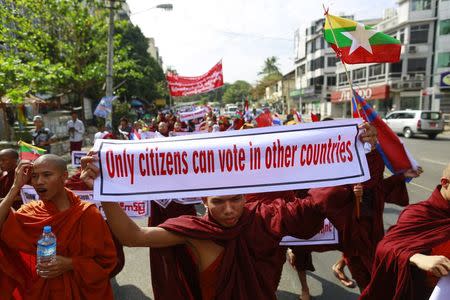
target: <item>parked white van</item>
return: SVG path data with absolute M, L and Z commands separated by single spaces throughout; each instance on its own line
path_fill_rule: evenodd
M 388 114 L 384 120 L 393 131 L 398 134 L 402 134 L 406 138 L 410 138 L 417 134 L 426 134 L 430 139 L 434 139 L 438 134 L 443 132 L 444 128 L 444 122 L 442 113 L 438 111 L 422 110 L 405 110 L 401 111 L 395 111 Z

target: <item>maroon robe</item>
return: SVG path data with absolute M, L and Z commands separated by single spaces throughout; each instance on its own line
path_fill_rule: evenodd
M 378 151 L 373 151 L 366 156 L 369 164 L 371 179 L 363 183 L 363 202 L 361 205 L 361 210 L 360 223 L 363 245 L 354 245 L 364 251 L 350 252 L 344 251 L 343 255 L 350 272 L 360 288 L 365 288 L 370 281 L 371 273 L 375 252 L 377 245 L 384 235 L 383 216 L 385 203 L 392 203 L 400 206 L 404 206 L 408 205 L 409 201 L 404 175 L 394 175 L 384 179 L 384 172 L 385 166 L 381 156 Z
M 0 198 L 2 198 L 6 197 L 6 196 L 10 190 L 14 182 L 15 176 L 15 174 L 14 169 L 13 171 L 5 173 L 7 174 L 2 175 L 0 172 Z M 16 199 L 13 203 L 12 207 L 16 210 L 20 208 L 23 203 L 21 199 Z
M 176 299 L 201 299 L 201 295 L 198 283 L 195 279 L 198 276 L 195 264 L 185 245 L 171 247 L 150 249 L 150 262 L 151 276 L 154 298 L 155 300 Z M 189 215 L 196 216 L 195 205 L 188 205 L 177 203 L 173 201 L 165 208 L 162 207 L 155 202 L 151 200 L 151 216 L 148 221 L 148 226 L 156 226 L 162 223 L 168 219 L 178 217 L 184 215 Z M 174 289 L 173 284 L 184 280 L 188 281 L 186 283 L 193 294 L 189 296 L 183 293 L 177 293 L 177 289 Z M 191 275 L 184 279 L 180 279 L 180 274 L 172 271 L 178 268 L 183 272 Z
M 409 300 L 428 299 L 430 291 L 426 291 L 426 286 L 423 280 L 425 274 L 417 268 L 410 265 L 409 258 L 416 253 L 430 254 L 433 248 L 445 242 L 450 240 L 450 202 L 444 199 L 440 192 L 440 186 L 438 186 L 429 198 L 425 201 L 408 206 L 400 215 L 397 224 L 391 227 L 386 235 L 378 245 L 370 283 L 359 298 L 365 300 L 377 299 Z
M 224 247 L 224 256 L 219 271 L 218 287 L 215 299 L 276 299 L 275 293 L 278 283 L 277 254 L 279 250 L 279 243 L 284 235 L 291 235 L 301 238 L 309 239 L 322 229 L 325 215 L 337 226 L 348 227 L 352 225 L 348 220 L 352 218 L 353 212 L 352 190 L 347 186 L 341 187 L 314 189 L 309 191 L 308 197 L 287 202 L 283 199 L 276 199 L 268 203 L 257 201 L 245 205 L 244 211 L 237 225 L 231 228 L 225 228 L 216 223 L 209 215 L 204 217 L 184 216 L 168 220 L 159 226 L 165 229 L 195 239 L 211 240 Z M 172 286 L 172 290 L 184 288 L 186 280 L 181 280 L 178 285 Z M 189 297 L 179 298 L 173 297 L 169 299 L 189 299 Z M 183 275 L 193 277 L 195 273 Z M 178 269 L 172 271 L 180 273 Z

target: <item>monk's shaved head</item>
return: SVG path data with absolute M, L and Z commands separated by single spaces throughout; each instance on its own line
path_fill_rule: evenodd
M 9 148 L 8 149 L 4 149 L 0 151 L 0 157 L 6 157 L 12 159 L 18 160 L 19 156 L 17 151 L 13 149 Z
M 58 156 L 53 154 L 46 154 L 41 156 L 34 161 L 34 166 L 37 166 L 41 164 L 46 165 L 50 165 L 54 167 L 63 173 L 68 171 L 67 170 L 67 164 L 65 160 Z
M 450 179 L 450 162 L 444 170 L 443 169 L 443 174 L 442 176 L 446 178 Z

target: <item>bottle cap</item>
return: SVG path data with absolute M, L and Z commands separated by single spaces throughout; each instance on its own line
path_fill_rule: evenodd
M 43 228 L 43 232 L 47 234 L 47 233 L 51 233 L 52 229 L 51 230 L 51 226 L 46 226 Z

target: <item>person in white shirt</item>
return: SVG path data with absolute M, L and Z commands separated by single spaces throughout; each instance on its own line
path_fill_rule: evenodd
M 78 116 L 76 111 L 72 111 L 71 115 L 72 119 L 67 122 L 67 127 L 69 134 L 70 148 L 70 152 L 75 151 L 80 151 L 82 146 L 83 138 L 84 132 L 85 134 L 85 129 L 84 125 L 82 121 L 78 119 Z

